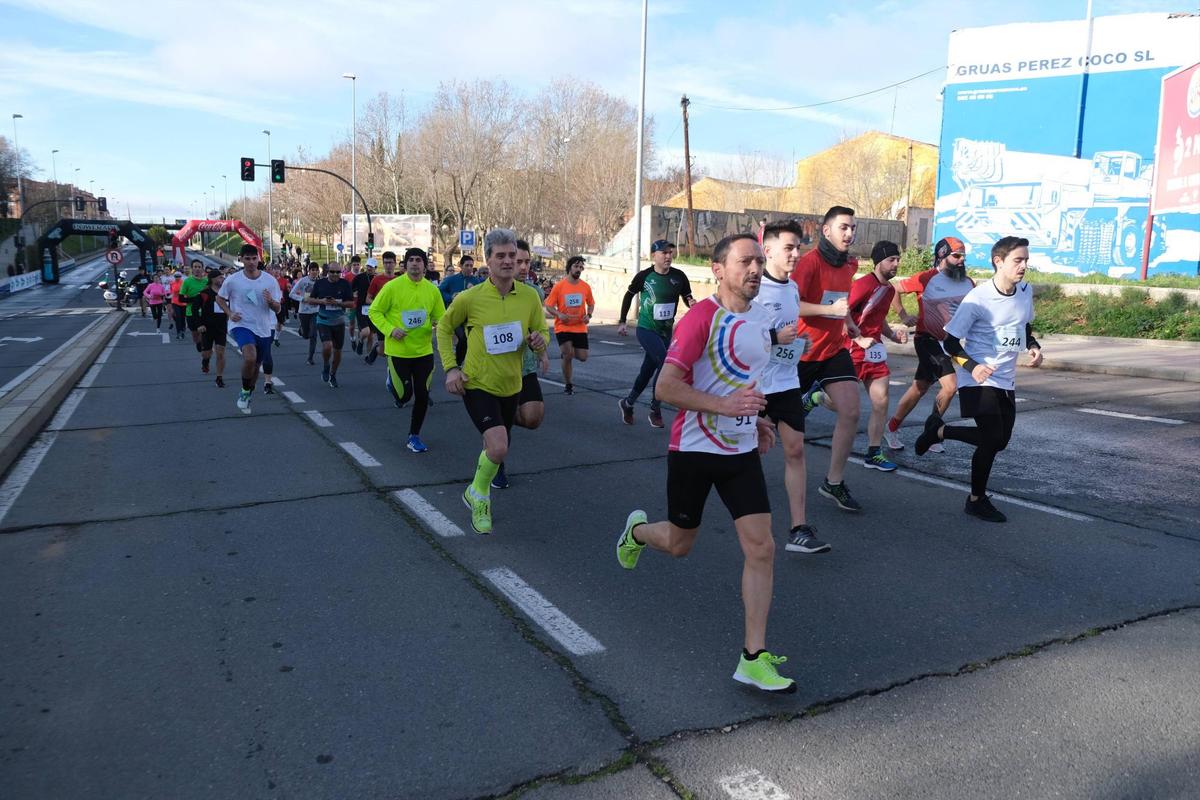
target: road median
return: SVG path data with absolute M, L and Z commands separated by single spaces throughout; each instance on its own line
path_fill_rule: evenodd
M 102 315 L 79 334 L 52 360 L 0 399 L 0 475 L 4 475 L 28 445 L 49 421 L 62 403 L 128 316 L 123 311 Z

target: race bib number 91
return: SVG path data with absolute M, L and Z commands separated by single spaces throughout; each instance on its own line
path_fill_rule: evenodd
M 734 417 L 718 416 L 716 426 L 718 433 L 729 438 L 738 438 L 751 435 L 756 432 L 756 416 L 750 415 L 743 415 Z

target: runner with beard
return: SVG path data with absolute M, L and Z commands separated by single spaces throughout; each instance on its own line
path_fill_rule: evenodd
M 913 381 L 900 400 L 892 417 L 888 422 L 884 435 L 889 449 L 901 450 L 904 446 L 898 435 L 899 427 L 934 383 L 940 385 L 934 403 L 934 412 L 943 416 L 957 390 L 957 379 L 953 364 L 941 345 L 945 337 L 945 328 L 965 296 L 974 288 L 975 284 L 966 274 L 964 245 L 958 238 L 946 237 L 936 242 L 932 268 L 897 281 L 892 306 L 906 325 L 916 325 L 913 341 L 918 363 Z M 914 317 L 907 313 L 901 301 L 901 294 L 916 293 L 918 301 L 918 315 Z M 929 452 L 943 452 L 942 444 L 934 443 Z
M 859 336 L 851 340 L 850 353 L 859 379 L 866 389 L 871 403 L 871 410 L 867 428 L 868 446 L 866 458 L 863 463 L 865 467 L 886 472 L 896 471 L 897 466 L 882 453 L 882 439 L 889 403 L 889 371 L 883 337 L 901 343 L 907 342 L 907 328 L 894 330 L 887 324 L 886 319 L 895 291 L 890 282 L 899 268 L 900 254 L 899 246 L 883 239 L 874 245 L 871 256 L 875 269 L 853 282 L 849 297 L 850 320 L 858 327 Z
M 586 262 L 584 257 L 577 255 L 568 259 L 565 277 L 554 285 L 544 304 L 554 320 L 554 331 L 560 350 L 565 395 L 574 395 L 572 360 L 586 362 L 589 353 L 588 326 L 595 307 L 595 303 L 590 286 L 580 279 Z
M 800 388 L 806 394 L 805 411 L 815 406 L 814 391 L 819 390 L 825 395 L 825 404 L 835 411 L 837 418 L 832 438 L 829 470 L 818 491 L 845 511 L 858 512 L 863 508 L 851 495 L 844 481 L 844 469 L 857 431 L 860 409 L 857 374 L 849 352 L 850 340 L 847 330 L 858 336 L 857 328 L 849 318 L 848 296 L 859 263 L 849 252 L 855 239 L 857 226 L 854 209 L 834 205 L 825 214 L 817 246 L 798 260 L 791 276 L 800 290 L 799 333 L 810 338 L 813 345 L 802 356 L 799 368 Z

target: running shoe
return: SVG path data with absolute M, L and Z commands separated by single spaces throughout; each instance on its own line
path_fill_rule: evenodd
M 472 526 L 477 533 L 488 534 L 492 532 L 492 524 L 490 508 L 490 498 L 479 496 L 469 485 L 464 491 L 462 498 L 464 503 L 471 512 L 472 516 Z
M 1007 522 L 1007 517 L 994 506 L 986 495 L 973 502 L 968 495 L 964 510 L 967 514 L 989 522 L 1000 523 Z
M 243 389 L 241 390 L 236 404 L 238 409 L 242 411 L 243 414 L 251 414 L 251 409 L 250 405 L 251 391 Z
M 306 360 L 306 364 L 309 365 L 315 365 L 315 363 L 312 357 L 311 357 Z
M 273 382 L 264 382 L 264 394 L 274 394 Z
M 810 554 L 829 552 L 832 548 L 829 544 L 817 538 L 815 534 L 815 528 L 808 525 L 798 525 L 791 530 L 789 540 L 785 547 L 786 551 Z
M 935 411 L 928 416 L 925 422 L 923 432 L 917 439 L 914 446 L 915 452 L 919 455 L 924 455 L 932 446 L 940 441 L 938 434 L 938 429 L 944 424 L 940 415 Z
M 633 405 L 623 398 L 619 400 L 619 406 L 621 413 L 623 423 L 627 425 L 634 425 L 634 410 Z
M 620 564 L 623 568 L 630 570 L 635 568 L 641 553 L 645 549 L 645 544 L 639 543 L 632 536 L 633 529 L 638 525 L 646 524 L 647 520 L 645 512 L 641 510 L 635 510 L 628 515 L 625 527 L 618 540 L 617 547 L 617 557 Z
M 664 428 L 664 423 L 661 411 L 662 410 L 651 407 L 648 414 L 648 420 L 650 425 L 655 428 Z
M 215 379 L 215 383 L 218 388 L 225 388 L 226 385 L 224 381 L 222 376 L 217 376 Z
M 324 366 L 322 372 L 322 383 L 329 383 L 330 374 L 328 366 Z
M 428 448 L 417 435 L 409 435 L 407 443 L 407 449 L 414 453 L 424 453 L 428 451 Z
M 365 363 L 369 364 L 374 364 L 378 357 L 378 348 L 373 348 L 370 353 L 365 356 Z
M 574 395 L 574 389 L 573 384 L 569 383 L 564 385 L 564 395 Z
M 943 444 L 939 443 L 935 443 L 930 445 L 928 452 L 933 453 L 945 453 Z
M 892 450 L 903 450 L 905 446 L 898 436 L 898 433 L 885 428 L 883 435 L 887 447 Z
M 824 392 L 819 389 L 815 388 L 802 397 L 802 410 L 807 416 L 814 408 L 823 403 L 825 396 Z
M 497 489 L 505 489 L 509 488 L 510 484 L 506 474 L 504 463 L 501 463 L 496 474 L 493 477 L 490 483 L 490 487 Z
M 208 374 L 210 370 L 209 364 L 202 361 L 201 370 L 203 374 Z
M 844 480 L 840 483 L 836 485 L 830 484 L 827 479 L 822 481 L 818 491 L 822 495 L 834 501 L 841 510 L 856 512 L 863 510 L 861 506 L 850 494 Z
M 329 379 L 328 383 L 331 388 L 339 388 L 339 384 L 337 379 L 336 374 L 332 373 L 329 375 Z
M 273 343 L 275 348 L 276 346 L 277 348 L 281 346 L 281 341 L 279 338 L 275 338 Z
M 794 693 L 797 687 L 794 680 L 779 675 L 777 667 L 787 661 L 787 657 L 777 656 L 762 650 L 754 660 L 746 659 L 744 652 L 740 657 L 738 666 L 732 678 L 736 681 L 771 693 Z
M 891 472 L 897 470 L 897 465 L 889 460 L 888 460 L 881 450 L 866 457 L 863 462 L 863 466 L 869 469 L 874 469 L 886 472 Z

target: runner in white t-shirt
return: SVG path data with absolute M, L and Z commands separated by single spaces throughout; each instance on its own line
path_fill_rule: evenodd
M 228 315 L 229 335 L 237 342 L 243 354 L 242 386 L 236 405 L 245 414 L 251 413 L 250 398 L 257 379 L 259 368 L 272 343 L 277 320 L 276 313 L 281 309 L 282 293 L 277 279 L 259 270 L 259 251 L 254 245 L 244 244 L 240 252 L 243 270 L 226 277 L 215 300 Z
M 816 537 L 814 528 L 806 524 L 806 466 L 804 450 L 805 410 L 798 372 L 798 363 L 809 342 L 807 337 L 797 337 L 800 296 L 798 287 L 789 277 L 800 255 L 803 232 L 795 222 L 773 222 L 763 228 L 761 241 L 766 259 L 760 290 L 753 303 L 766 311 L 770 319 L 771 347 L 769 361 L 763 372 L 761 387 L 767 398 L 766 417 L 775 424 L 785 453 L 785 485 L 788 493 L 791 527 L 786 550 L 809 554 L 830 551 L 830 546 Z
M 992 247 L 991 259 L 995 274 L 991 281 L 978 285 L 968 293 L 945 328 L 944 349 L 954 362 L 957 376 L 961 415 L 975 419 L 976 427 L 946 425 L 936 411 L 926 420 L 925 429 L 916 442 L 916 452 L 922 456 L 933 443 L 948 439 L 966 442 L 976 448 L 972 461 L 970 494 L 965 507 L 966 513 L 990 522 L 1004 522 L 1007 518 L 993 506 L 985 492 L 995 455 L 1006 448 L 1016 422 L 1015 385 L 1017 361 L 1022 350 L 1030 350 L 1030 367 L 1038 367 L 1043 362 L 1040 346 L 1033 336 L 1031 324 L 1034 318 L 1033 289 L 1023 280 L 1028 260 L 1028 239 L 1005 236 Z
M 759 455 L 774 443 L 773 429 L 760 415 L 768 403 L 759 386 L 770 355 L 770 321 L 763 309 L 751 302 L 758 293 L 765 258 L 754 235 L 740 234 L 723 239 L 714 248 L 712 270 L 718 281 L 717 294 L 693 305 L 675 329 L 656 387 L 657 398 L 680 408 L 671 429 L 667 466 L 668 520 L 648 524 L 644 510 L 630 512 L 617 545 L 618 562 L 626 569 L 633 569 L 646 545 L 676 557 L 686 556 L 695 542 L 706 500 L 713 486 L 730 513 L 743 551 L 742 594 L 745 616 L 744 647 L 733 679 L 769 692 L 795 692 L 794 680 L 780 676 L 776 666 L 786 660 L 765 651 L 766 624 L 772 595 L 774 550 L 768 494 Z

